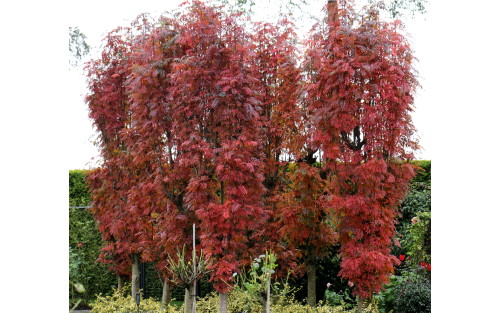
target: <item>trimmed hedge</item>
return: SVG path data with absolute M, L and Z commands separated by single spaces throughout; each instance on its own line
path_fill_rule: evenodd
M 77 294 L 71 284 L 69 287 L 70 305 L 78 299 L 82 300 L 79 307 L 83 308 L 87 307 L 89 302 L 95 299 L 97 294 L 111 294 L 113 285 L 116 287 L 117 281 L 116 277 L 108 271 L 108 267 L 97 262 L 96 261 L 99 255 L 102 244 L 101 237 L 90 211 L 82 208 L 69 208 L 69 247 L 70 251 L 69 260 L 70 275 L 69 279 L 74 283 L 81 283 L 87 291 L 82 294 Z M 69 206 L 88 206 L 90 203 L 90 195 L 86 186 L 85 179 L 86 171 L 76 170 L 69 171 Z

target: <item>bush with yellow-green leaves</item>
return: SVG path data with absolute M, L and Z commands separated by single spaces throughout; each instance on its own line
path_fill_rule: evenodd
M 129 295 L 125 296 L 122 292 L 115 291 L 111 296 L 98 296 L 96 301 L 92 305 L 91 313 L 138 313 L 183 313 L 183 308 L 173 305 L 169 305 L 162 310 L 160 302 L 152 299 L 141 299 L 140 304 L 138 309 L 134 299 Z M 320 302 L 317 307 L 311 307 L 296 301 L 289 297 L 278 296 L 273 298 L 271 309 L 271 313 L 354 313 L 356 310 L 346 310 L 340 306 L 335 307 L 326 305 Z M 228 313 L 262 313 L 262 305 L 258 298 L 250 294 L 245 292 L 239 288 L 235 288 L 229 295 L 228 308 Z M 217 313 L 219 301 L 217 293 L 212 293 L 205 297 L 197 300 L 197 313 Z M 372 304 L 363 312 L 370 313 L 378 313 L 377 307 Z

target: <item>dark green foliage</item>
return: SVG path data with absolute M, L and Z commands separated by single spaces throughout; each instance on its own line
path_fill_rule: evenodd
M 77 296 L 82 299 L 81 306 L 85 305 L 99 293 L 108 294 L 112 291 L 111 287 L 116 285 L 117 281 L 114 275 L 108 271 L 106 266 L 96 262 L 99 255 L 102 243 L 100 234 L 96 227 L 93 217 L 89 210 L 82 208 L 69 208 L 69 242 L 70 252 L 69 259 L 70 275 L 69 279 L 73 282 L 81 283 L 85 287 L 86 293 L 75 295 L 73 288 L 70 285 L 70 301 L 74 300 Z M 90 202 L 90 196 L 86 187 L 85 180 L 85 171 L 75 170 L 69 172 L 69 206 L 88 206 Z
M 394 290 L 395 297 L 394 302 L 394 311 L 400 313 L 424 313 L 431 312 L 431 285 L 430 280 L 422 276 L 416 276 L 418 277 L 411 278 L 403 283 L 397 285 Z
M 425 212 L 431 212 L 431 161 L 415 161 L 415 164 L 421 168 L 411 184 L 409 193 L 401 204 L 401 216 L 398 222 L 397 229 L 399 240 L 403 243 L 409 241 L 410 231 L 412 224 L 412 219 Z M 428 226 L 424 249 L 430 253 L 430 220 L 427 226 Z M 392 253 L 396 255 L 405 254 L 408 252 L 408 247 L 404 245 L 400 248 L 395 247 Z
M 431 209 L 431 189 L 430 184 L 423 182 L 416 182 L 411 185 L 410 193 L 406 197 L 401 206 L 401 210 L 403 215 L 401 221 L 405 222 L 410 222 L 413 217 L 419 212 L 429 212 Z
M 396 269 L 396 275 L 392 277 L 389 285 L 385 286 L 386 290 L 375 296 L 379 301 L 379 306 L 382 313 L 391 311 L 400 313 L 413 312 L 425 313 L 430 312 L 431 294 L 431 288 L 430 281 L 431 273 L 429 268 L 420 266 L 420 262 L 431 263 L 431 161 L 415 161 L 415 164 L 422 168 L 413 181 L 409 193 L 401 205 L 402 216 L 397 227 L 401 247 L 394 247 L 393 255 L 406 255 L 405 261 Z
M 328 289 L 326 289 L 324 295 L 324 300 L 325 304 L 332 306 L 341 306 L 345 309 L 350 309 L 354 308 L 355 304 L 355 299 L 350 295 L 350 291 L 346 290 L 336 292 L 332 290 Z
M 400 276 L 392 276 L 390 284 L 385 287 L 387 289 L 374 296 L 378 301 L 379 309 L 381 313 L 387 313 L 391 311 L 399 313 L 424 313 L 431 312 L 431 287 L 430 272 L 425 268 L 418 266 L 403 266 Z

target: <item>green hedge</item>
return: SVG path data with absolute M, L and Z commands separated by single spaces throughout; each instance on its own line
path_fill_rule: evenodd
M 78 299 L 82 299 L 80 307 L 84 307 L 100 293 L 105 294 L 111 294 L 113 285 L 116 287 L 117 281 L 114 275 L 108 271 L 107 266 L 101 264 L 96 261 L 99 255 L 102 244 L 101 237 L 95 223 L 92 215 L 89 210 L 82 208 L 70 208 L 69 211 L 69 277 L 70 281 L 82 284 L 87 291 L 82 294 L 77 294 L 71 284 L 69 287 L 70 305 Z M 85 181 L 85 177 L 86 171 L 78 170 L 73 170 L 69 172 L 69 206 L 88 206 L 90 203 L 90 196 Z

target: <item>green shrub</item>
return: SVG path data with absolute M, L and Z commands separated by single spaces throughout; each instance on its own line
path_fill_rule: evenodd
M 423 275 L 418 275 L 420 276 L 413 277 L 397 285 L 394 291 L 395 296 L 394 303 L 394 311 L 400 313 L 431 313 L 431 287 L 430 280 Z
M 334 306 L 342 306 L 343 308 L 350 309 L 354 307 L 354 304 L 353 306 L 354 301 L 349 294 L 347 290 L 345 290 L 342 292 L 336 292 L 332 290 L 328 289 L 325 292 L 325 300 L 324 300 L 327 305 Z
M 91 313 L 163 313 L 166 311 L 161 309 L 161 303 L 152 299 L 141 299 L 139 307 L 138 308 L 135 300 L 131 296 L 128 288 L 124 288 L 123 292 L 119 292 L 115 288 L 113 294 L 105 296 L 99 295 L 96 300 L 91 303 Z M 182 313 L 182 310 L 178 307 L 174 305 L 168 305 L 167 309 L 169 313 Z
M 414 222 L 410 226 L 407 232 L 407 235 L 404 241 L 402 242 L 406 247 L 408 254 L 413 265 L 417 266 L 423 262 L 430 264 L 431 262 L 431 212 L 418 212 L 414 218 Z
M 69 170 L 69 206 L 88 206 L 91 201 L 91 197 L 86 184 L 86 179 L 87 171 L 83 170 Z
M 423 313 L 430 312 L 431 294 L 430 273 L 427 268 L 410 264 L 403 267 L 400 277 L 393 275 L 389 284 L 385 286 L 386 289 L 373 297 L 379 302 L 380 312 L 385 313 L 395 312 L 396 313 L 411 313 L 416 312 Z

